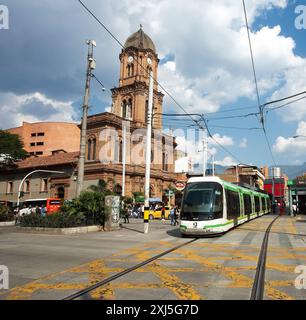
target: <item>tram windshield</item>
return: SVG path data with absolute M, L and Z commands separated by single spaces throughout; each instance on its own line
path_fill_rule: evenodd
M 181 220 L 193 220 L 197 221 L 206 220 L 211 220 L 213 219 L 222 218 L 223 214 L 223 191 L 222 187 L 219 183 L 213 182 L 195 182 L 193 183 L 188 183 L 185 191 L 182 205 L 181 216 Z

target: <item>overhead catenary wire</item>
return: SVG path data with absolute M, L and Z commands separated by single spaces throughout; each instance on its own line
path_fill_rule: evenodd
M 247 14 L 246 8 L 244 0 L 242 0 L 244 13 L 245 20 L 248 38 L 252 67 L 256 92 L 257 100 L 259 111 L 260 117 L 260 121 L 266 142 L 273 162 L 276 167 L 276 163 L 272 150 L 267 134 L 265 124 L 263 112 L 263 107 L 260 102 L 260 101 L 257 78 L 256 73 L 254 60 L 252 47 L 249 29 Z

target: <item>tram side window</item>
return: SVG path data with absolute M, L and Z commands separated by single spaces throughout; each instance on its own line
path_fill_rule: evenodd
M 251 214 L 252 212 L 251 198 L 250 195 L 244 194 L 243 193 L 244 205 L 244 214 L 247 215 Z
M 267 207 L 267 199 L 266 198 L 262 198 L 262 202 L 263 206 L 262 207 L 263 209 L 261 210 L 266 211 Z
M 236 218 L 240 216 L 240 206 L 239 193 L 231 190 L 227 190 L 226 188 L 225 194 L 226 192 L 227 210 L 227 219 L 232 219 Z
M 255 204 L 255 212 L 259 212 L 260 210 L 260 204 L 259 197 L 258 196 L 254 196 Z

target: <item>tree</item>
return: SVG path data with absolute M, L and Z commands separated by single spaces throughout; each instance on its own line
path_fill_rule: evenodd
M 107 188 L 107 184 L 104 180 L 101 179 L 98 181 L 98 185 L 91 185 L 87 188 L 90 190 L 96 192 L 100 192 L 104 193 L 105 192 Z
M 28 156 L 28 153 L 22 148 L 24 147 L 23 143 L 18 135 L 9 133 L 9 132 L 0 129 L 0 168 L 5 167 L 14 166 L 14 162 L 18 160 L 22 160 Z

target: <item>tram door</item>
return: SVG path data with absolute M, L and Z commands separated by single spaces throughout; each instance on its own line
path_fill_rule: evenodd
M 227 204 L 227 219 L 229 220 L 233 220 L 234 224 L 234 226 L 238 225 L 238 219 L 240 215 L 240 204 L 239 193 L 235 191 L 231 190 L 225 189 L 226 200 Z

